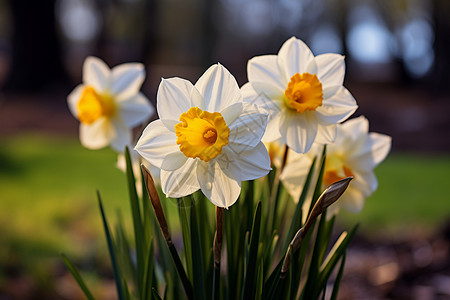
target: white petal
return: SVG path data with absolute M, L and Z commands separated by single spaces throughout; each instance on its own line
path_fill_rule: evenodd
M 263 142 L 271 142 L 281 138 L 280 129 L 279 131 L 280 122 L 280 118 L 283 116 L 284 112 L 281 101 L 271 99 L 262 94 L 256 96 L 252 97 L 254 98 L 248 97 L 244 98 L 244 101 L 248 103 L 253 104 L 260 107 L 269 114 L 267 124 L 266 130 L 263 138 Z M 251 82 L 243 86 L 244 93 L 248 96 L 248 92 L 253 90 Z
M 160 119 L 161 121 L 168 130 L 174 133 L 175 133 L 175 126 L 181 121 L 177 120 L 174 120 Z
M 323 105 L 318 107 L 316 110 L 317 116 L 321 124 L 326 125 L 336 124 L 345 120 L 351 115 L 355 112 L 358 107 L 355 100 L 345 87 L 341 87 L 336 90 L 334 88 L 324 89 L 324 95 L 329 92 L 330 90 L 334 90 L 335 92 L 331 97 L 327 98 L 324 96 Z
M 109 90 L 110 86 L 110 70 L 108 66 L 101 60 L 99 58 L 90 56 L 85 61 L 83 65 L 83 80 L 84 84 L 91 86 L 98 92 L 105 92 Z
M 308 151 L 311 147 L 316 137 L 318 129 L 318 122 L 314 112 L 309 112 L 307 111 L 301 114 L 294 112 L 289 112 L 285 118 L 281 120 L 281 131 L 286 140 L 286 144 L 294 151 L 298 153 L 304 153 Z
M 289 161 L 284 168 L 280 178 L 283 184 L 286 188 L 290 195 L 291 195 L 295 202 L 298 202 L 300 196 L 303 189 L 306 178 L 312 163 L 312 159 L 308 155 L 303 154 L 297 155 L 295 160 Z
M 248 151 L 244 151 L 238 155 L 230 155 L 227 157 L 233 157 L 231 158 L 237 162 L 233 163 L 238 165 L 240 169 L 240 179 L 243 181 L 256 179 L 265 176 L 271 170 L 270 163 L 270 158 L 268 152 L 266 148 L 261 141 L 257 146 L 252 149 Z
M 120 117 L 125 124 L 126 125 L 131 128 L 137 126 L 145 121 L 154 113 L 154 109 L 147 98 L 143 94 L 139 92 L 138 94 L 125 100 L 120 103 Z
M 234 174 L 231 176 L 226 175 L 224 171 L 216 160 L 214 160 L 207 163 L 199 163 L 199 167 L 197 169 L 197 174 L 202 192 L 213 204 L 219 207 L 227 208 L 236 202 L 240 194 L 241 186 L 240 180 L 235 178 L 240 178 L 240 174 Z M 226 170 L 230 173 L 236 172 L 240 168 L 230 168 Z
M 336 137 L 337 131 L 337 126 L 333 124 L 333 125 L 324 126 L 319 124 L 316 138 L 315 143 L 324 144 L 329 144 L 334 142 Z
M 317 75 L 319 80 L 322 84 L 323 88 L 334 86 L 342 86 L 344 80 L 345 72 L 345 64 L 343 55 L 329 53 L 316 56 L 315 59 L 317 65 L 318 71 Z
M 356 118 L 353 118 L 340 125 L 340 127 L 339 131 L 346 133 L 351 136 L 355 137 L 364 136 L 369 132 L 369 123 L 367 119 L 363 116 L 360 116 Z
M 196 173 L 197 164 L 197 160 L 192 159 L 188 159 L 183 166 L 175 171 L 169 171 L 161 170 L 161 186 L 164 193 L 169 197 L 180 198 L 191 194 L 198 190 L 200 187 L 197 177 L 197 171 Z
M 310 63 L 314 58 L 314 55 L 305 43 L 299 39 L 292 37 L 284 43 L 278 53 L 278 65 L 284 69 L 284 82 L 289 82 L 291 77 L 296 73 L 301 74 L 308 71 L 308 67 Z
M 177 77 L 173 77 L 175 78 L 162 79 L 158 89 L 157 96 L 157 109 L 160 119 L 176 120 L 178 121 L 181 114 L 187 112 L 191 106 L 190 98 L 193 87 L 192 83 L 186 80 Z
M 365 140 L 364 144 L 359 147 L 351 156 L 351 161 L 355 163 L 361 170 L 371 170 L 376 167 L 379 163 L 385 159 L 390 150 L 391 146 L 391 137 L 381 134 L 375 133 L 371 133 Z
M 234 122 L 241 114 L 244 106 L 242 102 L 237 102 L 239 103 L 235 103 L 229 106 L 220 112 L 226 123 L 228 125 Z
M 80 126 L 80 138 L 81 144 L 85 147 L 89 149 L 99 149 L 108 146 L 111 140 L 115 135 L 114 129 L 110 121 L 106 118 L 101 118 L 91 124 L 87 124 L 81 123 Z
M 334 205 L 338 205 L 353 213 L 359 213 L 362 209 L 364 205 L 365 201 L 365 198 L 363 194 L 358 190 L 349 186 L 349 187 L 344 193 L 341 197 Z M 352 184 L 351 182 L 350 185 Z
M 139 63 L 126 63 L 114 67 L 111 71 L 111 93 L 116 96 L 117 101 L 123 100 L 133 96 L 138 93 L 141 86 L 145 78 L 145 72 L 143 64 Z
M 118 152 L 123 153 L 125 149 L 125 146 L 131 144 L 132 137 L 131 129 L 130 129 L 121 122 L 113 122 L 114 132 L 114 137 L 112 138 L 110 143 L 112 148 Z
M 176 143 L 176 135 L 172 132 L 168 130 L 160 120 L 156 120 L 151 123 L 146 127 L 138 141 L 134 149 L 145 159 L 155 166 L 161 168 L 164 158 L 169 154 L 175 152 L 180 151 L 178 146 Z
M 237 154 L 255 147 L 260 141 L 265 131 L 268 117 L 266 112 L 257 106 L 247 103 L 242 103 L 243 108 L 240 114 L 232 123 L 227 126 L 230 128 L 229 143 L 227 148 Z
M 376 165 L 377 165 L 383 161 L 386 157 L 390 151 L 391 147 L 392 139 L 391 137 L 383 134 L 375 133 L 370 133 L 369 136 L 369 140 L 370 140 L 373 157 L 373 159 Z
M 356 188 L 361 191 L 366 198 L 373 194 L 376 190 L 378 186 L 378 182 L 376 177 L 373 171 L 371 170 L 369 171 L 356 171 L 354 175 L 355 179 L 352 182 L 352 187 Z
M 266 130 L 262 139 L 263 143 L 268 143 L 280 140 L 280 143 L 282 144 L 286 143 L 284 137 L 282 140 L 282 135 L 280 130 L 281 122 L 280 122 L 282 118 L 283 114 L 281 113 L 277 113 L 273 114 L 269 114 Z
M 263 93 L 258 94 L 253 87 L 256 84 L 252 83 L 248 83 L 243 86 L 241 90 L 243 95 L 243 101 L 260 107 L 267 111 L 268 113 L 273 115 L 280 112 L 282 108 L 282 100 L 275 98 L 270 97 Z
M 85 86 L 81 84 L 80 84 L 69 94 L 67 98 L 68 102 L 68 105 L 71 112 L 74 117 L 78 118 L 78 112 L 77 105 L 80 99 L 81 95 L 82 92 Z
M 287 86 L 282 73 L 279 68 L 276 55 L 264 55 L 262 56 L 258 56 L 250 59 L 247 66 L 247 70 L 249 82 L 258 82 L 263 83 L 268 86 L 272 89 L 274 89 L 279 93 L 283 94 Z
M 206 109 L 204 99 L 203 97 L 195 86 L 192 87 L 190 98 L 191 106 L 192 107 L 197 107 L 201 109 L 201 110 L 205 110 Z
M 200 77 L 195 86 L 203 97 L 205 102 L 206 110 L 210 112 L 219 112 L 234 103 L 242 101 L 240 90 L 235 78 L 226 68 L 219 64 L 217 64 L 212 66 Z
M 241 94 L 243 98 L 243 101 L 248 102 L 252 102 L 253 99 L 258 97 L 258 93 L 255 90 L 250 82 L 246 82 L 241 88 Z
M 161 169 L 167 171 L 173 171 L 178 169 L 185 164 L 185 163 L 188 158 L 180 151 L 176 151 L 169 154 L 165 157 L 162 164 Z
M 272 85 L 268 84 L 264 82 L 252 82 L 250 83 L 255 93 L 251 96 L 253 97 L 248 97 L 248 94 L 244 95 L 247 96 L 246 102 L 248 102 L 252 103 L 253 101 L 257 101 L 256 99 L 261 97 L 265 98 L 269 100 L 283 100 L 284 96 L 284 90 L 281 90 Z M 286 85 L 287 87 L 287 82 Z

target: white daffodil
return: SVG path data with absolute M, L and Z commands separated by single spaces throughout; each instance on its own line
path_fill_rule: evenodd
M 374 168 L 385 159 L 391 148 L 391 137 L 381 134 L 368 132 L 369 126 L 368 120 L 364 117 L 360 116 L 337 126 L 337 136 L 335 142 L 327 146 L 326 160 L 323 179 L 323 185 L 327 186 L 339 180 L 349 176 L 354 177 L 348 188 L 338 201 L 328 209 L 332 213 L 336 213 L 340 206 L 351 212 L 358 212 L 362 209 L 365 199 L 371 195 L 377 188 L 378 184 L 376 177 L 374 173 Z M 298 199 L 302 190 L 302 187 L 314 156 L 320 156 L 323 146 L 315 143 L 308 154 L 298 155 L 296 159 L 287 164 L 282 174 L 281 178 L 282 182 L 294 199 Z
M 101 60 L 95 57 L 88 57 L 85 61 L 83 67 L 83 83 L 77 86 L 68 96 L 68 102 L 71 112 L 80 122 L 80 140 L 83 146 L 90 149 L 98 149 L 109 145 L 117 151 L 123 152 L 125 145 L 130 144 L 132 137 L 131 129 L 149 118 L 153 114 L 154 109 L 147 99 L 139 90 L 145 78 L 144 66 L 139 63 L 128 63 L 117 66 L 111 69 Z
M 144 131 L 135 148 L 150 163 L 161 169 L 161 186 L 165 194 L 170 197 L 183 197 L 200 189 L 207 198 L 217 206 L 228 208 L 240 197 L 241 181 L 256 179 L 265 175 L 270 171 L 270 159 L 266 149 L 261 141 L 267 123 L 267 113 L 257 106 L 242 102 L 241 92 L 235 79 L 222 65 L 218 64 L 209 68 L 193 86 L 189 81 L 179 78 L 163 79 L 159 87 L 157 98 L 157 108 L 160 119 L 150 123 Z
M 308 47 L 300 40 L 293 37 L 283 44 L 277 55 L 265 55 L 252 58 L 248 63 L 247 69 L 249 82 L 242 87 L 244 101 L 259 105 L 269 112 L 269 117 L 267 129 L 262 142 L 271 142 L 278 139 L 296 152 L 301 153 L 307 152 L 314 142 L 325 144 L 333 142 L 336 135 L 336 124 L 346 120 L 357 108 L 356 101 L 343 85 L 345 71 L 344 56 L 337 54 L 325 54 L 314 56 Z

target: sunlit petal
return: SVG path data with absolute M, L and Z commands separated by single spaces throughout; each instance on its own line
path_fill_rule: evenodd
M 81 123 L 80 126 L 80 141 L 83 146 L 89 149 L 99 149 L 105 147 L 110 143 L 111 139 L 115 137 L 114 129 L 111 123 L 105 118 L 102 118 L 89 125 Z
M 196 173 L 197 165 L 197 161 L 192 159 L 188 159 L 183 166 L 175 171 L 169 171 L 161 170 L 161 187 L 164 193 L 169 197 L 178 198 L 186 196 L 192 194 L 200 188 Z
M 255 57 L 249 60 L 247 67 L 248 77 L 249 81 L 253 83 L 258 82 L 263 83 L 263 85 L 268 86 L 273 89 L 279 94 L 283 94 L 287 84 L 284 80 L 280 69 L 277 62 L 277 55 L 264 55 Z M 259 93 L 261 90 L 256 89 Z
M 318 73 L 317 75 L 323 86 L 325 88 L 333 86 L 342 86 L 344 79 L 345 71 L 345 67 L 344 56 L 337 54 L 326 53 L 315 57 L 315 60 L 317 64 Z
M 203 97 L 205 102 L 205 107 L 207 111 L 213 112 L 217 112 L 221 111 L 232 104 L 242 100 L 240 90 L 235 78 L 226 68 L 219 64 L 217 64 L 210 67 L 199 79 L 196 83 L 195 86 Z
M 125 63 L 127 64 L 122 64 L 115 67 L 111 70 L 111 94 L 115 95 L 117 101 L 121 101 L 135 95 L 139 90 L 145 78 L 145 71 L 143 65 L 139 63 Z
M 125 100 L 120 103 L 120 117 L 125 124 L 129 127 L 134 127 L 142 123 L 150 117 L 154 113 L 154 109 L 147 98 L 140 92 L 135 95 Z
M 191 106 L 190 99 L 193 86 L 189 81 L 181 78 L 173 77 L 175 78 L 162 79 L 158 89 L 157 98 L 157 108 L 158 114 L 161 119 L 178 120 L 181 114 L 189 110 Z
M 83 80 L 84 84 L 94 87 L 97 91 L 102 92 L 107 92 L 109 89 L 111 84 L 110 75 L 110 69 L 103 61 L 96 57 L 91 57 L 87 57 L 83 65 Z
M 146 127 L 138 141 L 135 148 L 136 150 L 141 156 L 152 164 L 161 169 L 164 158 L 170 153 L 179 152 L 179 148 L 176 142 L 176 135 L 172 132 L 168 130 L 160 120 L 156 120 L 151 123 Z
M 278 53 L 278 65 L 283 66 L 284 72 L 284 82 L 289 82 L 290 78 L 296 73 L 301 74 L 308 71 L 307 69 L 310 62 L 314 59 L 314 55 L 306 44 L 302 41 L 293 37 L 292 37 L 283 44 Z
M 219 207 L 227 208 L 236 202 L 239 196 L 241 188 L 240 179 L 240 174 L 236 172 L 240 169 L 236 168 L 230 168 L 220 164 L 216 160 L 208 164 L 204 163 L 200 163 L 197 170 L 197 174 L 201 189 L 204 195 L 215 205 Z M 227 176 L 222 167 L 230 174 Z

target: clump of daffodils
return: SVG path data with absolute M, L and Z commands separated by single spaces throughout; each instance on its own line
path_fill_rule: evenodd
M 80 140 L 84 146 L 95 149 L 109 145 L 119 151 L 127 145 L 135 145 L 133 150 L 127 149 L 118 162 L 126 169 L 132 215 L 134 242 L 132 247 L 122 224 L 118 226 L 115 237 L 111 234 L 100 196 L 99 203 L 115 277 L 118 299 L 174 299 L 325 299 L 332 280 L 331 299 L 336 297 L 344 269 L 346 248 L 356 230 L 345 231 L 336 240 L 331 235 L 336 214 L 341 206 L 356 213 L 361 210 L 365 200 L 378 188 L 374 168 L 389 154 L 391 141 L 389 136 L 369 132 L 368 119 L 361 117 L 347 120 L 357 109 L 356 101 L 343 85 L 345 71 L 344 56 L 336 54 L 314 55 L 303 41 L 293 37 L 283 44 L 277 55 L 256 56 L 248 62 L 248 83 L 240 88 L 232 74 L 221 64 L 212 65 L 194 84 L 178 77 L 162 79 L 157 94 L 157 111 L 159 118 L 146 126 L 136 143 L 131 140 L 131 128 L 148 118 L 153 110 L 139 90 L 144 78 L 143 66 L 139 64 L 123 64 L 111 70 L 97 58 L 88 58 L 84 64 L 83 81 L 69 96 L 69 105 L 74 116 L 80 120 Z M 181 232 L 175 233 L 166 220 L 168 198 L 177 203 Z M 94 298 L 84 282 L 68 259 L 63 258 L 89 300 Z M 176 249 L 172 238 L 175 234 L 183 239 L 183 246 Z

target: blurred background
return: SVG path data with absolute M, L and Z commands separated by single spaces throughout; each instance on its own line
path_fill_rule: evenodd
M 126 62 L 138 61 L 146 65 L 147 77 L 142 90 L 154 104 L 160 77 L 182 77 L 194 82 L 210 65 L 219 62 L 229 69 L 241 85 L 246 82 L 246 65 L 249 58 L 265 54 L 276 54 L 284 41 L 293 36 L 303 39 L 316 55 L 329 52 L 345 54 L 347 68 L 345 85 L 360 104 L 355 116 L 364 115 L 370 120 L 370 129 L 393 137 L 392 153 L 376 170 L 380 189 L 367 201 L 361 215 L 341 214 L 339 218 L 340 231 L 348 228 L 357 222 L 361 223 L 359 233 L 349 250 L 341 294 L 341 299 L 448 299 L 450 295 L 450 200 L 447 189 L 450 174 L 450 0 L 249 0 L 245 1 L 231 0 L 0 0 L 0 299 L 83 299 L 80 290 L 63 265 L 58 253 L 64 252 L 75 261 L 99 298 L 114 299 L 114 290 L 94 191 L 101 190 L 111 219 L 129 221 L 129 213 L 125 177 L 116 167 L 116 154 L 108 149 L 92 151 L 83 148 L 78 141 L 78 122 L 67 109 L 66 97 L 81 80 L 82 63 L 88 55 L 98 56 L 111 66 Z

